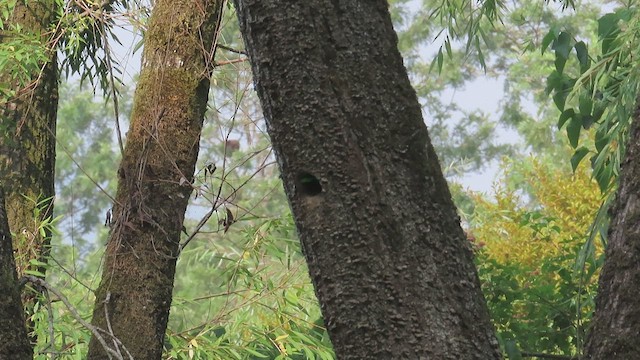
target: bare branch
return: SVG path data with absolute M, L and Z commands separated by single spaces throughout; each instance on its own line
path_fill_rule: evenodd
M 536 358 L 543 359 L 565 360 L 578 360 L 578 357 L 562 355 L 547 354 L 541 353 L 525 352 L 521 352 L 522 357 Z
M 80 315 L 77 310 L 65 296 L 46 281 L 37 277 L 30 275 L 26 275 L 21 278 L 19 284 L 21 288 L 23 286 L 28 282 L 35 284 L 42 287 L 56 295 L 64 304 L 73 316 L 81 325 L 89 330 L 97 339 L 109 355 L 109 359 L 113 359 L 112 355 L 119 360 L 124 360 L 123 355 L 109 347 L 102 336 L 100 334 L 100 330 L 104 332 L 104 331 L 86 322 Z M 130 360 L 134 360 L 130 353 L 125 349 Z M 124 349 L 124 345 L 112 335 L 110 334 L 114 338 Z

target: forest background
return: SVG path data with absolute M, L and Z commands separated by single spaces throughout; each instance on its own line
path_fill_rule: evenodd
M 550 75 L 557 66 L 557 53 L 561 47 L 561 29 L 595 46 L 601 33 L 602 15 L 626 4 L 586 2 L 565 10 L 558 4 L 526 0 L 501 3 L 502 16 L 494 31 L 484 33 L 471 50 L 438 20 L 439 1 L 397 1 L 390 3 L 402 55 L 423 108 L 424 117 L 476 257 L 480 278 L 503 353 L 511 359 L 546 355 L 579 356 L 594 306 L 598 269 L 602 262 L 602 245 L 598 238 L 607 226 L 595 216 L 612 191 L 608 182 L 594 177 L 588 162 L 577 162 L 575 131 L 557 125 L 561 113 L 551 97 Z M 302 255 L 261 114 L 233 8 L 225 7 L 196 175 L 196 192 L 190 201 L 183 237 L 189 241 L 178 261 L 165 353 L 168 359 L 221 358 L 313 358 L 330 359 L 334 357 Z M 123 29 L 107 35 L 101 55 L 110 59 L 114 88 L 97 75 L 98 69 L 82 72 L 67 63 L 67 77 L 62 77 L 58 109 L 55 217 L 50 260 L 46 265 L 47 281 L 63 293 L 85 320 L 90 317 L 101 264 L 120 157 L 119 141 L 113 125 L 127 129 L 136 77 L 128 61 L 112 50 L 121 30 L 132 34 L 119 37 L 132 53 L 140 49 L 151 5 L 136 3 L 113 12 L 114 25 Z M 61 302 L 54 302 L 52 312 L 45 307 L 36 308 L 33 318 L 38 339 L 35 358 L 48 358 L 54 349 L 59 358 L 84 358 L 91 334 L 75 320 L 73 312 Z M 495 84 L 503 84 L 502 96 L 492 112 L 475 108 L 466 89 L 472 86 L 496 93 Z M 500 169 L 490 192 L 472 191 L 475 173 L 496 168 Z M 6 60 L 29 62 L 29 49 L 2 54 Z M 81 33 L 82 21 L 66 24 L 69 34 Z M 583 143 L 592 144 L 593 130 L 577 133 Z M 84 39 L 70 37 L 68 47 Z M 30 231 L 37 232 L 45 225 L 36 223 Z M 554 51 L 544 51 L 553 40 Z M 53 333 L 48 327 L 53 316 Z

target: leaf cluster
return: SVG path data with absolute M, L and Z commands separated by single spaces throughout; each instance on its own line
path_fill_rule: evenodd
M 76 1 L 68 2 L 64 0 L 57 0 L 57 21 L 55 25 L 58 40 L 55 45 L 64 55 L 63 59 L 60 65 L 60 70 L 67 76 L 75 74 L 80 75 L 81 83 L 87 79 L 94 88 L 99 85 L 105 95 L 109 96 L 116 86 L 123 84 L 119 77 L 122 72 L 116 61 L 112 57 L 109 41 L 112 40 L 122 44 L 114 31 L 115 21 L 114 15 L 118 7 L 122 8 L 119 12 L 126 11 L 129 7 L 129 2 L 106 0 L 100 2 L 96 1 Z M 97 80 L 98 84 L 93 82 Z
M 332 359 L 334 355 L 320 315 L 320 311 L 295 234 L 292 216 L 288 214 L 282 217 L 260 221 L 237 232 L 231 231 L 225 235 L 232 237 L 227 242 L 222 238 L 186 250 L 179 260 L 176 293 L 172 311 L 171 329 L 168 333 L 166 352 L 170 359 L 226 358 L 232 359 Z M 211 288 L 224 290 L 211 295 Z
M 637 64 L 640 26 L 640 21 L 636 8 L 624 8 L 605 15 L 598 19 L 597 42 L 591 51 L 585 41 L 579 41 L 568 31 L 560 31 L 553 29 L 546 35 L 542 45 L 543 53 L 550 45 L 555 57 L 555 68 L 547 79 L 547 93 L 552 94 L 554 102 L 561 113 L 558 120 L 558 128 L 565 127 L 570 144 L 575 150 L 571 162 L 574 170 L 585 157 L 589 156 L 594 176 L 603 193 L 608 193 L 614 188 L 619 171 L 621 160 L 624 156 L 629 133 L 629 126 L 637 105 L 637 96 L 640 84 L 639 68 Z M 587 136 L 581 137 L 582 130 L 592 130 Z M 569 62 L 572 66 L 566 67 Z
M 40 34 L 29 31 L 11 20 L 18 0 L 0 1 L 0 104 L 17 95 L 20 89 L 27 87 L 36 78 L 42 66 L 48 59 L 48 53 L 46 45 L 46 40 Z
M 498 187 L 492 202 L 481 197 L 476 198 L 475 211 L 468 231 L 476 249 L 478 269 L 484 293 L 503 348 L 510 358 L 519 358 L 520 351 L 572 355 L 580 351 L 585 330 L 593 308 L 597 274 L 601 259 L 602 247 L 597 247 L 595 257 L 588 261 L 583 269 L 574 267 L 577 255 L 588 235 L 593 214 L 600 205 L 600 191 L 583 165 L 573 175 L 534 160 L 529 160 L 531 166 L 524 170 L 524 179 L 529 183 L 532 198 L 526 206 L 515 191 Z

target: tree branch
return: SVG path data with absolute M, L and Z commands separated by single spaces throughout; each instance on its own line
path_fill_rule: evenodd
M 42 287 L 56 295 L 64 304 L 76 320 L 84 327 L 91 331 L 91 332 L 98 340 L 105 350 L 109 355 L 109 359 L 114 358 L 110 355 L 114 355 L 117 360 L 124 360 L 123 355 L 118 351 L 113 350 L 112 348 L 108 346 L 104 339 L 100 334 L 100 329 L 86 322 L 80 315 L 77 310 L 66 297 L 51 285 L 42 279 L 31 275 L 24 275 L 19 282 L 19 286 L 22 287 L 28 282 Z M 110 334 L 118 344 L 122 346 L 127 354 L 129 359 L 133 360 L 133 358 L 119 340 L 114 337 Z
M 565 360 L 578 360 L 578 357 L 562 355 L 547 354 L 541 353 L 525 352 L 521 352 L 522 357 L 535 358 L 544 359 Z

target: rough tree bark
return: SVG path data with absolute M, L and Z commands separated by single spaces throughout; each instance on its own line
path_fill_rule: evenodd
M 24 85 L 11 78 L 10 74 L 0 74 L 0 81 L 16 90 L 15 96 L 7 101 L 0 100 L 0 178 L 6 192 L 6 208 L 9 227 L 14 234 L 12 246 L 16 249 L 14 262 L 20 278 L 26 270 L 37 270 L 44 274 L 45 267 L 31 265 L 32 260 L 46 261 L 49 251 L 51 233 L 48 227 L 44 227 L 44 237 L 40 231 L 42 222 L 53 215 L 54 178 L 55 172 L 55 138 L 58 96 L 58 74 L 56 52 L 50 50 L 47 62 L 30 74 L 31 83 Z M 42 44 L 48 44 L 51 37 L 50 27 L 55 16 L 56 1 L 50 0 L 40 1 L 17 1 L 8 23 L 21 26 L 21 35 L 29 37 L 39 37 Z M 36 297 L 34 293 L 25 291 L 22 295 L 22 302 L 29 313 L 33 309 Z M 12 39 L 12 33 L 0 35 L 0 41 Z
M 596 309 L 584 350 L 584 359 L 628 360 L 626 359 L 640 359 L 640 307 L 638 301 L 638 292 L 640 288 L 640 108 L 635 112 L 626 155 L 621 167 L 617 197 L 611 211 L 612 217 L 605 256 L 606 259 L 599 280 L 598 294 L 596 298 Z
M 176 1 L 160 0 L 155 3 L 146 36 L 142 70 L 135 96 L 131 122 L 122 161 L 118 173 L 118 188 L 113 211 L 113 222 L 106 250 L 101 283 L 97 291 L 92 323 L 118 339 L 135 359 L 160 359 L 170 309 L 178 245 L 185 211 L 192 190 L 191 183 L 199 147 L 199 139 L 208 97 L 209 81 L 213 63 L 213 46 L 219 23 L 223 0 Z M 89 346 L 88 359 L 107 359 L 105 350 L 94 336 Z M 109 336 L 105 335 L 109 344 L 117 347 Z
M 57 64 L 55 51 L 51 51 L 49 61 L 31 75 L 32 83 L 25 86 L 18 84 L 11 84 L 17 91 L 16 96 L 0 106 L 0 177 L 5 187 L 7 212 L 10 229 L 15 233 L 16 263 L 19 276 L 28 268 L 30 260 L 35 259 L 42 260 L 48 253 L 50 233 L 47 229 L 45 238 L 40 235 L 39 226 L 43 220 L 51 216 L 53 208 L 55 155 L 55 133 L 58 98 L 58 81 Z M 23 34 L 40 35 L 45 45 L 51 35 L 49 28 L 55 15 L 55 1 L 45 0 L 41 1 L 17 2 L 10 20 L 12 24 L 21 25 Z M 38 218 L 33 217 L 37 201 L 41 210 Z M 8 78 L 0 75 L 0 81 Z
M 18 286 L 17 276 L 13 254 L 12 237 L 9 230 L 7 215 L 5 208 L 5 197 L 1 184 L 0 187 L 0 295 L 0 338 L 0 359 L 32 359 L 32 349 L 29 343 L 26 329 L 23 309 Z
M 336 354 L 340 359 L 498 359 L 500 355 L 474 266 L 472 253 L 460 226 L 458 217 L 421 115 L 421 109 L 402 62 L 385 0 L 304 0 L 234 0 L 252 67 L 255 83 L 310 272 Z

